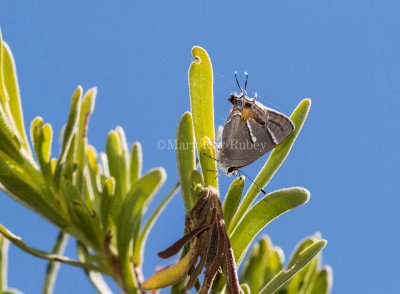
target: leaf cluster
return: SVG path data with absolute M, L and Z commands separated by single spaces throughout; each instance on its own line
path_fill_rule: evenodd
M 160 166 L 142 174 L 142 150 L 139 142 L 129 147 L 122 127 L 118 127 L 110 132 L 106 141 L 105 152 L 99 154 L 87 139 L 89 117 L 93 113 L 97 91 L 94 87 L 85 92 L 80 86 L 73 92 L 67 121 L 62 134 L 61 148 L 56 155 L 53 151 L 53 128 L 39 116 L 32 120 L 28 134 L 25 127 L 15 63 L 10 49 L 0 36 L 0 188 L 17 201 L 58 227 L 60 232 L 51 252 L 34 248 L 0 224 L 0 292 L 17 294 L 18 290 L 8 288 L 6 274 L 8 241 L 32 255 L 49 261 L 44 284 L 44 293 L 52 293 L 59 265 L 63 263 L 82 268 L 92 283 L 100 293 L 112 293 L 101 275 L 109 275 L 127 293 L 141 293 L 143 279 L 141 271 L 144 260 L 144 250 L 148 235 L 158 217 L 175 194 L 181 189 L 186 212 L 192 209 L 197 200 L 196 187 L 211 186 L 218 190 L 218 182 L 214 143 L 215 137 L 213 102 L 213 75 L 211 61 L 206 51 L 198 46 L 193 48 L 194 61 L 189 68 L 189 81 L 191 112 L 186 112 L 179 121 L 177 132 L 177 146 L 190 146 L 176 151 L 179 181 L 163 199 L 156 209 L 143 222 L 149 204 L 166 180 L 166 172 Z M 224 198 L 222 209 L 228 234 L 237 266 L 243 265 L 240 277 L 243 292 L 251 293 L 328 293 L 331 285 L 331 271 L 328 266 L 320 269 L 318 254 L 327 242 L 316 235 L 300 242 L 285 269 L 282 252 L 265 237 L 252 245 L 259 232 L 280 215 L 304 204 L 309 200 L 310 194 L 305 188 L 299 187 L 286 188 L 271 192 L 256 202 L 261 187 L 266 186 L 287 157 L 305 121 L 311 105 L 310 99 L 303 99 L 290 115 L 296 129 L 286 141 L 273 150 L 249 189 L 244 193 L 244 179 L 240 177 L 233 180 Z M 176 268 L 166 285 L 176 284 L 171 289 L 172 293 L 180 293 L 185 280 L 184 275 L 189 270 L 183 253 L 181 268 Z M 69 235 L 76 238 L 77 260 L 63 255 Z M 212 286 L 213 291 L 222 292 L 225 286 L 224 275 L 218 274 Z

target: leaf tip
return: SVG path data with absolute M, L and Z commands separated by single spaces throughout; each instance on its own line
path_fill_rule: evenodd
M 312 100 L 309 98 L 305 98 L 299 103 L 299 107 L 300 106 L 303 108 L 307 109 L 307 114 L 309 110 L 310 109 L 312 104 Z
M 205 58 L 209 59 L 207 51 L 203 48 L 199 46 L 196 46 L 192 47 L 192 55 L 194 58 L 194 62 L 191 64 L 200 64 L 202 62 L 203 58 Z
M 309 190 L 303 187 L 298 187 L 296 188 L 300 193 L 301 194 L 302 194 L 304 198 L 304 203 L 306 203 L 310 200 L 311 194 Z
M 165 182 L 165 181 L 167 178 L 167 174 L 164 168 L 162 167 L 159 167 L 155 168 L 149 171 L 150 172 L 154 171 L 158 173 L 160 180 L 161 183 Z
M 75 90 L 74 92 L 74 96 L 79 94 L 80 97 L 81 93 L 82 95 L 83 89 L 81 85 L 78 85 Z

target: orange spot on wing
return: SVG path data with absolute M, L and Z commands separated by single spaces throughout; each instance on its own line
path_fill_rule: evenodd
M 241 118 L 245 120 L 246 120 L 253 117 L 253 111 L 252 113 L 251 109 L 247 108 L 244 108 L 241 113 Z

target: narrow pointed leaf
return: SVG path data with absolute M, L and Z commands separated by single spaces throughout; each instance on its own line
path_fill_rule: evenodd
M 36 117 L 31 124 L 31 138 L 33 145 L 36 157 L 41 169 L 41 171 L 46 181 L 46 182 L 50 183 L 52 180 L 52 175 L 50 161 L 51 154 L 52 134 L 52 127 L 48 124 L 44 124 L 41 117 Z
M 285 286 L 285 291 L 286 289 L 287 294 L 305 294 L 310 287 L 310 283 L 313 277 L 313 276 L 317 274 L 317 267 L 319 263 L 319 256 L 316 256 L 315 258 L 300 270 L 289 280 Z M 286 267 L 290 269 L 290 266 Z M 292 266 L 296 263 L 294 262 Z
M 61 175 L 63 167 L 62 167 L 67 157 L 67 154 L 70 153 L 71 144 L 73 140 L 76 127 L 80 111 L 80 103 L 82 95 L 82 87 L 77 87 L 72 96 L 71 101 L 68 119 L 67 123 L 64 129 L 61 151 L 59 159 L 57 162 L 57 164 L 54 177 L 54 181 L 57 187 L 59 186 L 61 179 Z
M 87 170 L 83 172 L 86 178 L 86 185 L 90 188 L 92 199 L 92 205 L 94 210 L 100 215 L 101 215 L 102 190 L 101 181 L 101 173 L 100 168 L 98 162 L 98 158 L 97 153 L 94 147 L 89 144 L 86 148 L 85 156 L 87 165 Z
M 97 88 L 92 88 L 87 91 L 84 96 L 82 100 L 79 116 L 77 124 L 77 141 L 75 146 L 76 158 L 77 172 L 76 181 L 76 185 L 83 194 L 84 188 L 84 169 L 86 165 L 86 156 L 87 141 L 88 123 L 90 115 L 93 113 L 95 103 L 95 99 L 97 94 Z
M 18 166 L 11 165 L 0 156 L 0 187 L 12 197 L 16 200 L 61 227 L 66 227 L 66 222 L 61 210 L 58 209 L 56 200 L 53 198 L 48 198 L 43 196 L 38 187 L 44 186 L 44 182 L 40 180 L 40 178 L 34 180 L 30 176 L 32 175 L 26 169 L 22 169 Z
M 4 77 L 4 61 L 3 63 L 4 58 L 3 41 L 1 31 L 0 32 L 0 104 L 3 108 L 8 102 L 8 100 L 7 93 L 5 92 Z
M 147 290 L 163 288 L 175 284 L 185 277 L 185 276 L 190 269 L 192 265 L 192 253 L 190 250 L 182 259 L 172 266 L 157 272 L 152 276 L 145 281 L 142 285 L 143 289 Z
M 72 183 L 76 183 L 75 179 L 77 178 L 74 176 L 76 169 L 75 160 L 76 158 L 75 147 L 77 139 L 77 134 L 78 133 L 74 132 L 66 154 L 65 159 L 63 164 L 59 166 L 59 168 L 56 167 L 56 173 L 54 178 L 56 181 L 56 187 L 60 187 L 61 186 L 66 182 Z M 58 177 L 58 172 L 60 175 L 60 177 Z M 58 163 L 60 162 L 59 160 Z
M 2 294 L 24 294 L 24 293 L 18 290 L 13 288 L 10 288 L 2 292 L 0 293 Z
M 115 182 L 114 178 L 107 178 L 103 184 L 102 192 L 101 207 L 101 220 L 103 228 L 103 231 L 106 232 L 109 230 L 110 226 L 109 222 L 110 222 L 111 215 L 115 192 Z
M 233 217 L 238 209 L 243 190 L 245 181 L 243 177 L 237 177 L 231 184 L 229 188 L 223 203 L 223 211 L 225 223 L 226 227 L 228 228 Z
M 200 162 L 204 176 L 206 186 L 210 185 L 214 187 L 218 188 L 217 175 L 217 168 L 215 160 L 210 160 L 204 153 L 203 138 L 207 137 L 213 141 L 215 140 L 214 114 L 213 105 L 213 75 L 211 62 L 207 52 L 202 47 L 193 47 L 192 54 L 195 59 L 191 64 L 189 71 L 189 85 L 191 105 L 191 112 L 193 116 L 193 120 L 195 135 L 198 147 Z
M 131 184 L 135 183 L 142 175 L 142 163 L 143 159 L 141 143 L 137 142 L 135 143 L 134 143 L 131 151 L 130 162 L 130 178 Z
M 319 253 L 326 245 L 327 241 L 325 240 L 321 240 L 312 244 L 304 249 L 300 254 L 298 259 L 295 264 L 291 267 L 285 270 L 283 270 L 272 279 L 259 293 L 262 294 L 271 294 L 276 292 L 280 288 L 295 274 L 299 271 Z
M 133 185 L 132 189 L 128 194 L 121 209 L 121 211 L 118 220 L 118 242 L 119 250 L 122 252 L 126 251 L 131 239 L 134 237 L 133 235 L 134 224 L 138 221 L 137 217 L 141 215 L 144 211 L 156 192 L 164 182 L 166 178 L 165 170 L 158 168 L 149 172 L 145 175 Z
M 1 234 L 10 241 L 16 246 L 27 253 L 40 258 L 47 260 L 57 261 L 74 266 L 94 270 L 100 272 L 104 272 L 102 268 L 98 266 L 93 264 L 80 262 L 69 258 L 64 256 L 59 255 L 46 252 L 33 248 L 24 243 L 22 239 L 9 231 L 4 226 L 0 225 L 0 234 Z M 111 273 L 105 272 L 107 275 Z
M 136 288 L 136 283 L 131 260 L 133 253 L 133 242 L 136 240 L 141 219 L 144 211 L 156 192 L 165 180 L 166 176 L 164 169 L 158 168 L 149 172 L 137 181 L 127 195 L 121 208 L 121 210 L 117 220 L 117 243 L 120 263 L 126 282 L 126 287 L 132 290 Z
M 258 232 L 262 230 L 268 223 L 280 215 L 294 208 L 304 204 L 309 200 L 309 192 L 303 188 L 290 188 L 276 191 L 269 194 L 263 198 L 250 209 L 243 218 L 235 230 L 231 235 L 231 243 L 237 263 L 240 264 L 243 257 L 252 241 L 256 236 Z
M 78 228 L 82 235 L 77 237 L 96 250 L 101 250 L 103 247 L 103 232 L 101 228 L 101 222 L 97 214 L 87 206 L 76 187 L 72 183 L 68 181 L 63 181 L 61 187 L 63 195 L 66 200 L 68 208 L 69 215 L 72 222 L 75 228 Z
M 269 253 L 266 258 L 267 260 L 264 270 L 264 284 L 266 284 L 277 274 L 283 269 L 284 258 L 284 254 L 281 248 L 274 246 Z
M 328 266 L 324 268 L 319 272 L 314 284 L 313 287 L 309 293 L 312 294 L 328 294 L 331 292 L 332 284 L 332 269 Z
M 247 283 L 250 289 L 250 292 L 253 293 L 257 292 L 263 285 L 263 273 L 261 270 L 263 259 L 263 252 L 260 252 L 260 247 L 259 243 L 256 243 L 251 250 L 249 256 L 247 257 L 246 264 L 242 271 L 242 275 L 241 280 Z
M 100 155 L 100 160 L 101 164 L 102 172 L 106 178 L 110 178 L 111 177 L 110 174 L 108 160 L 107 155 L 103 152 L 101 152 Z
M 18 163 L 22 163 L 23 159 L 20 153 L 21 144 L 9 119 L 2 105 L 0 105 L 0 150 L 1 150 Z
M 195 159 L 195 142 L 193 126 L 192 117 L 190 112 L 186 112 L 182 117 L 179 123 L 177 132 L 176 151 L 178 170 L 179 177 L 182 193 L 183 200 L 186 211 L 191 209 L 194 204 L 194 200 L 192 196 L 191 189 L 191 173 L 195 168 L 196 164 Z
M 177 183 L 166 196 L 154 211 L 144 225 L 139 234 L 137 240 L 135 244 L 133 259 L 135 266 L 139 266 L 143 264 L 144 256 L 144 251 L 147 239 L 148 236 L 153 226 L 161 214 L 169 203 L 179 190 L 179 183 Z
M 236 215 L 232 221 L 230 233 L 233 230 L 245 213 L 250 207 L 260 192 L 260 187 L 265 187 L 270 180 L 285 160 L 287 157 L 292 147 L 304 124 L 311 106 L 311 99 L 303 99 L 293 112 L 291 118 L 295 126 L 294 132 L 280 145 L 273 149 L 267 161 L 259 173 L 254 181 L 257 185 L 253 183 L 244 197 Z
M 125 193 L 129 190 L 131 186 L 130 179 L 130 163 L 129 165 L 130 155 L 129 150 L 127 142 L 125 133 L 122 127 L 118 126 L 115 129 L 118 136 L 121 148 L 123 161 L 124 161 L 123 170 L 123 175 L 122 173 L 123 179 L 122 186 L 126 189 Z
M 204 187 L 204 180 L 201 173 L 200 172 L 196 170 L 192 170 L 190 177 L 191 179 L 191 190 L 192 190 L 199 184 Z
M 115 221 L 118 217 L 119 211 L 127 193 L 129 188 L 128 185 L 128 164 L 124 148 L 124 142 L 121 141 L 121 136 L 118 131 L 111 131 L 108 137 L 106 146 L 108 161 L 109 168 L 111 176 L 114 178 L 116 183 L 115 188 L 115 193 L 113 209 L 112 214 Z
M 8 288 L 7 284 L 8 284 L 7 280 L 8 260 L 8 255 L 9 241 L 2 235 L 0 235 L 0 292 L 2 293 Z
M 241 281 L 248 283 L 252 293 L 256 293 L 274 276 L 283 268 L 284 256 L 282 251 L 279 247 L 273 246 L 271 241 L 268 236 L 263 236 L 253 247 L 250 254 L 248 256 L 242 270 Z
M 207 137 L 203 137 L 202 141 L 199 143 L 198 141 L 198 146 L 199 152 L 201 152 L 203 156 L 203 164 L 208 167 L 215 166 L 216 164 L 216 158 L 215 143 L 211 139 Z M 202 165 L 202 172 L 204 179 L 205 184 L 210 185 L 206 183 L 208 178 L 208 181 L 213 181 L 213 183 L 217 183 L 217 173 L 216 166 L 214 170 L 209 168 L 205 169 L 204 170 Z M 210 179 L 213 178 L 213 180 Z
M 306 265 L 289 280 L 285 287 L 287 294 L 303 294 L 307 293 L 312 286 L 311 285 L 314 278 L 317 275 L 320 255 L 317 255 Z
M 260 251 L 260 247 L 262 242 L 263 242 L 263 246 L 262 251 L 264 251 L 264 254 L 268 254 L 270 251 L 272 247 L 272 243 L 269 237 L 268 236 L 264 236 L 256 243 L 252 247 L 250 252 L 247 256 L 243 263 L 242 269 L 241 271 L 240 280 L 245 282 L 247 283 L 250 277 L 252 271 L 254 271 L 253 264 L 253 260 L 256 252 Z
M 90 281 L 92 284 L 100 294 L 110 294 L 114 293 L 112 291 L 104 280 L 102 276 L 99 272 L 91 271 L 93 270 L 84 269 L 85 273 L 88 277 Z M 89 253 L 86 247 L 80 242 L 78 242 L 77 245 L 77 251 L 79 259 L 82 262 L 87 262 L 88 260 Z
M 53 293 L 54 289 L 55 282 L 57 277 L 60 265 L 60 263 L 55 261 L 49 261 L 48 265 L 47 265 L 45 281 L 44 285 L 43 294 L 49 294 Z M 63 255 L 67 242 L 68 238 L 67 234 L 61 231 L 59 234 L 53 247 L 52 254 L 59 255 Z
M 10 100 L 8 101 L 11 113 L 17 130 L 18 130 L 19 136 L 22 140 L 22 144 L 27 153 L 30 154 L 30 149 L 25 129 L 22 110 L 20 99 L 19 86 L 18 87 L 17 74 L 14 59 L 11 51 L 8 45 L 4 41 L 2 45 L 3 57 L 3 81 L 5 89 Z
M 75 128 L 79 117 L 82 94 L 82 88 L 79 86 L 74 92 L 71 99 L 70 110 L 67 123 L 65 127 L 63 137 L 62 144 L 62 148 L 60 158 L 61 164 L 65 158 L 68 152 L 69 146 L 71 142 Z
M 240 286 L 243 292 L 243 294 L 250 294 L 252 293 L 248 284 L 244 283 L 245 284 L 241 284 Z

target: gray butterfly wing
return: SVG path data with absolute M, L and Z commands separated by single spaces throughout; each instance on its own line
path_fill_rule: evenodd
M 235 113 L 237 114 L 230 115 L 224 127 L 222 138 L 222 149 L 219 153 L 219 160 L 224 167 L 234 167 L 239 168 L 248 165 L 253 162 L 276 146 L 268 132 L 265 126 L 258 123 L 252 119 L 246 120 L 242 119 L 240 113 Z
M 241 115 L 240 111 L 234 111 L 236 112 L 231 112 L 224 125 L 222 136 L 222 148 L 225 149 L 232 149 L 234 144 L 236 144 L 237 141 L 250 139 L 250 137 L 246 138 L 247 133 L 244 130 L 245 125 L 243 125 L 243 120 L 241 119 Z
M 283 142 L 294 130 L 294 126 L 292 122 L 288 117 L 283 114 L 271 109 L 268 109 L 266 113 L 266 124 L 268 131 L 270 134 L 274 142 L 277 145 Z

